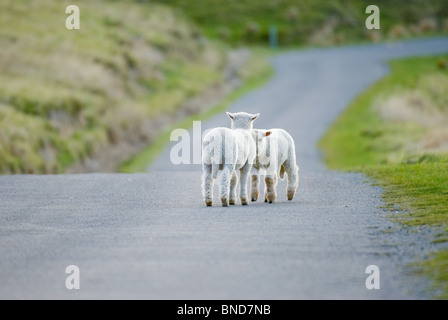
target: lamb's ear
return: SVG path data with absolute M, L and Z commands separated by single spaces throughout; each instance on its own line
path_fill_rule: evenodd
M 271 131 L 267 131 L 266 130 L 265 135 L 267 138 L 270 134 L 271 136 Z
M 260 114 L 261 113 L 258 113 L 254 115 L 253 116 L 251 120 L 253 121 L 257 119 Z
M 230 118 L 231 119 L 233 120 L 234 119 L 234 115 L 232 113 L 226 112 L 226 113 Z

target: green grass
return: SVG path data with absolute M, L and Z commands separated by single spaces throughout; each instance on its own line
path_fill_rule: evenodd
M 410 226 L 428 225 L 442 227 L 447 231 L 448 213 L 448 157 L 438 157 L 432 159 L 430 163 L 407 164 L 391 164 L 376 166 L 370 166 L 363 169 L 363 172 L 377 180 L 379 185 L 383 187 L 384 191 L 384 198 L 388 205 L 394 208 L 396 204 L 403 210 L 409 212 L 403 216 L 401 214 L 396 220 Z
M 445 20 L 448 15 L 448 10 L 445 1 L 393 0 L 260 0 L 255 1 L 251 0 L 155 0 L 172 6 L 191 18 L 200 26 L 209 37 L 221 39 L 232 44 L 249 44 L 268 45 L 269 29 L 271 25 L 277 26 L 279 42 L 280 46 L 317 45 L 326 45 L 383 39 L 393 39 L 399 37 L 421 36 L 438 32 L 445 32 Z M 365 29 L 366 7 L 373 4 L 377 5 L 381 12 L 381 30 L 372 32 Z M 147 2 L 151 0 L 137 0 L 141 2 Z
M 448 123 L 448 109 L 445 103 L 448 74 L 446 63 L 448 55 L 434 57 L 412 58 L 392 61 L 390 74 L 372 86 L 354 100 L 329 129 L 319 143 L 328 166 L 333 169 L 349 171 L 359 171 L 374 179 L 375 183 L 382 187 L 384 200 L 391 209 L 401 208 L 404 214 L 390 216 L 407 227 L 426 225 L 442 230 L 433 242 L 446 242 L 448 238 L 448 151 L 446 147 L 448 136 L 444 134 Z M 429 259 L 417 264 L 420 269 L 434 280 L 434 288 L 438 298 L 448 298 L 448 250 L 443 250 L 436 253 Z M 396 109 L 401 112 L 389 112 L 398 105 L 405 105 L 406 109 Z M 412 106 L 417 102 L 418 108 Z
M 138 154 L 122 164 L 120 171 L 128 173 L 139 172 L 145 172 L 149 166 L 166 147 L 170 139 L 171 132 L 177 128 L 183 128 L 188 130 L 192 127 L 193 121 L 203 121 L 218 113 L 223 112 L 228 109 L 230 105 L 240 97 L 264 84 L 273 74 L 272 66 L 267 61 L 267 57 L 272 54 L 266 50 L 253 48 L 253 54 L 251 59 L 242 72 L 242 78 L 244 82 L 242 86 L 233 92 L 222 101 L 212 108 L 205 111 L 197 115 L 189 116 L 184 119 L 172 127 L 166 129 L 160 134 L 156 138 L 148 147 Z
M 448 250 L 443 250 L 445 251 L 440 251 L 434 254 L 431 254 L 429 259 L 423 263 L 418 263 L 414 265 L 421 274 L 429 276 L 433 281 L 430 289 L 434 292 L 436 297 L 444 300 L 448 299 L 448 263 L 447 265 L 448 257 Z

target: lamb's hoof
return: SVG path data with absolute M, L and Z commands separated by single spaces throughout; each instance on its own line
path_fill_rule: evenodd
M 259 193 L 255 193 L 251 195 L 251 201 L 253 202 L 257 201 L 259 195 L 257 194 Z
M 251 199 L 252 202 L 256 202 L 258 200 L 255 198 L 251 198 Z
M 212 201 L 207 201 L 205 202 L 206 206 L 210 207 L 211 205 L 212 207 Z
M 221 199 L 222 205 L 223 207 L 227 207 L 228 206 L 228 202 L 227 199 L 223 198 Z
M 287 197 L 290 202 L 293 198 L 295 194 L 295 191 L 287 191 Z
M 264 203 L 268 202 L 267 198 L 265 198 L 264 202 L 266 202 Z
M 244 199 L 241 199 L 241 204 L 244 205 L 248 205 L 249 204 L 246 198 L 242 198 Z
M 269 203 L 273 203 L 273 201 L 271 200 L 269 200 Z
M 229 202 L 230 205 L 235 205 L 236 204 L 236 200 L 232 199 L 230 199 Z

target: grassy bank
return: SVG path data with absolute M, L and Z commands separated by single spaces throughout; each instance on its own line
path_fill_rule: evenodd
M 430 225 L 441 229 L 434 242 L 448 242 L 447 230 L 448 211 L 448 107 L 446 89 L 448 85 L 448 55 L 435 57 L 411 58 L 390 62 L 391 73 L 355 99 L 329 129 L 320 142 L 328 166 L 334 169 L 363 172 L 374 179 L 384 190 L 384 201 L 392 208 L 399 206 L 405 213 L 391 217 L 406 226 Z M 434 280 L 434 288 L 441 291 L 441 298 L 448 298 L 448 250 L 435 253 L 430 259 L 419 264 L 422 271 Z
M 222 71 L 226 63 L 226 50 L 223 45 L 208 41 L 199 29 L 180 13 L 160 4 L 125 1 L 94 1 L 80 0 L 76 2 L 80 9 L 81 25 L 80 30 L 68 30 L 65 26 L 66 15 L 65 8 L 72 2 L 55 0 L 23 1 L 4 0 L 0 4 L 0 136 L 0 173 L 58 173 L 87 158 L 95 158 L 103 152 L 121 144 L 133 145 L 150 141 L 163 123 L 159 116 L 169 119 L 187 99 L 223 81 Z

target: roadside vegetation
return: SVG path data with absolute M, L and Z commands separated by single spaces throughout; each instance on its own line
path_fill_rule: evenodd
M 261 0 L 255 1 L 251 0 L 138 0 L 138 2 L 156 2 L 168 4 L 190 17 L 202 27 L 207 36 L 236 45 L 246 44 L 267 45 L 271 26 L 275 26 L 278 34 L 278 41 L 280 46 L 326 45 L 336 45 L 346 43 L 389 40 L 393 39 L 428 35 L 448 31 L 448 7 L 445 1 L 405 0 Z M 368 5 L 377 5 L 381 11 L 381 29 L 376 32 L 366 30 L 365 25 L 366 14 L 365 10 Z
M 448 236 L 448 55 L 390 61 L 391 73 L 355 99 L 329 129 L 320 142 L 320 147 L 323 151 L 327 165 L 333 169 L 363 172 L 384 189 L 384 201 L 393 210 L 400 208 L 402 213 L 390 217 L 406 226 L 417 226 L 427 225 L 435 227 L 440 230 L 433 242 L 448 242 Z M 434 289 L 440 293 L 440 298 L 448 298 L 448 250 L 443 250 L 435 253 L 427 260 L 419 264 L 420 269 L 434 280 Z

